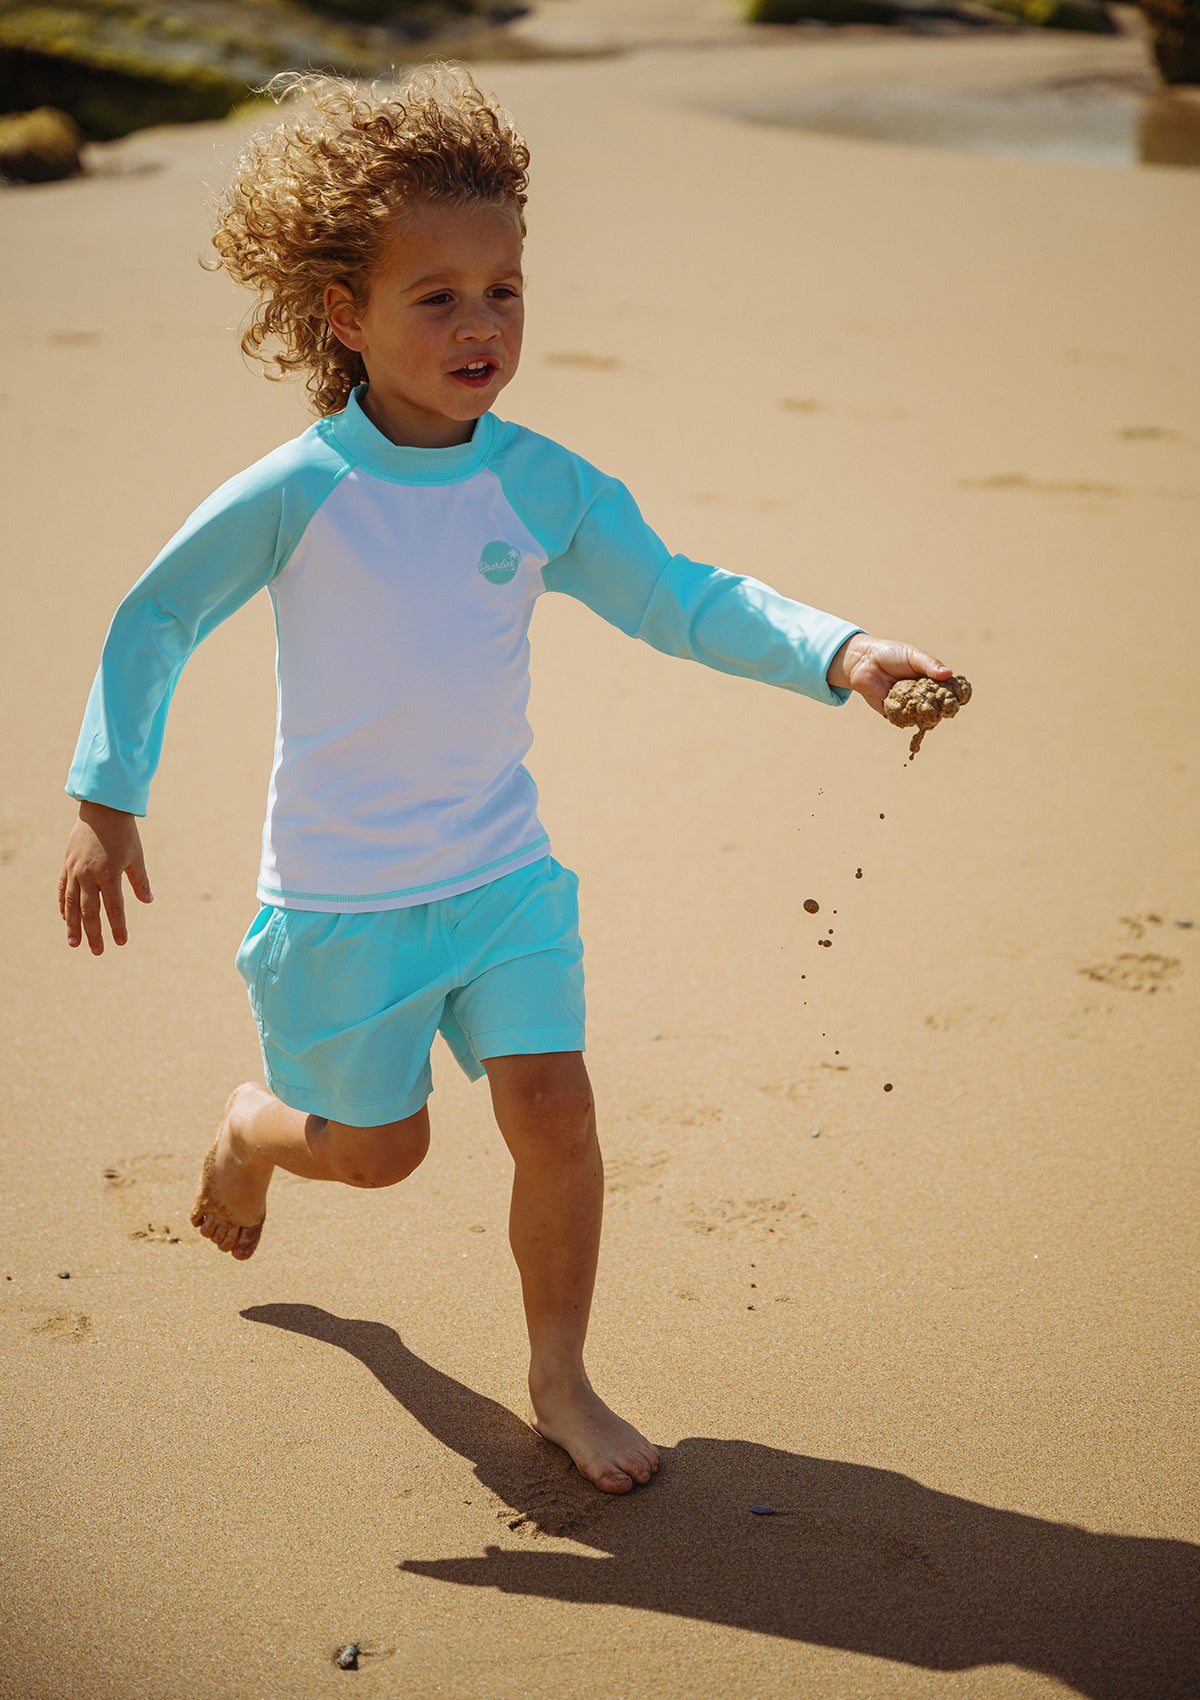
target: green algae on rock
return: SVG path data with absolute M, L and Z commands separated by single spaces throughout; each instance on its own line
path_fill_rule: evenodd
M 142 4 L 137 0 L 77 0 L 36 5 L 0 0 L 0 113 L 52 105 L 69 113 L 90 140 L 111 140 L 150 125 L 220 119 L 282 69 L 316 64 L 347 75 L 383 76 L 414 51 L 472 51 L 487 40 L 488 29 L 512 18 L 521 8 L 471 0 L 179 0 L 171 6 Z

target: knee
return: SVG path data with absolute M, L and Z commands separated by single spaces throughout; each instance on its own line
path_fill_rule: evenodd
M 417 1168 L 427 1153 L 430 1139 L 428 1119 L 423 1113 L 406 1121 L 370 1129 L 345 1129 L 347 1133 L 358 1136 L 339 1142 L 337 1157 L 338 1178 L 346 1184 L 366 1189 L 384 1188 L 399 1183 Z
M 594 1100 L 587 1074 L 581 1063 L 574 1068 L 566 1059 L 547 1058 L 521 1059 L 529 1065 L 507 1084 L 508 1088 L 496 1101 L 498 1119 L 508 1142 L 571 1153 L 591 1140 L 594 1128 Z

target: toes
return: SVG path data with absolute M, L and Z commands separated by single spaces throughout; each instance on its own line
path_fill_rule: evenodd
M 601 1472 L 598 1476 L 592 1478 L 594 1484 L 603 1491 L 617 1494 L 621 1494 L 630 1492 L 634 1484 L 629 1474 L 619 1468 L 611 1468 Z
M 238 1260 L 247 1260 L 252 1256 L 258 1244 L 261 1234 L 261 1224 L 253 1227 L 243 1227 L 238 1230 L 236 1241 L 231 1248 L 233 1256 Z

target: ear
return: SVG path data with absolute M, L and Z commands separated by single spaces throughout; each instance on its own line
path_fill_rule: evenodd
M 339 341 L 352 350 L 361 352 L 365 342 L 365 335 L 359 319 L 356 301 L 348 286 L 341 282 L 333 282 L 326 287 L 323 298 L 325 314 L 330 327 Z

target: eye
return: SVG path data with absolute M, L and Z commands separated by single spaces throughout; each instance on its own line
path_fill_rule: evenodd
M 506 284 L 496 286 L 489 292 L 494 298 L 511 300 L 520 299 L 519 291 L 515 287 Z
M 447 304 L 453 299 L 450 291 L 439 291 L 420 299 L 419 305 L 439 306 Z

